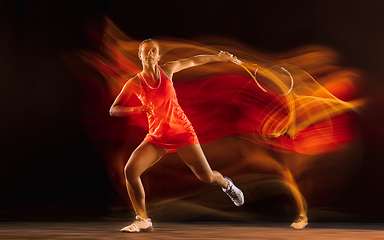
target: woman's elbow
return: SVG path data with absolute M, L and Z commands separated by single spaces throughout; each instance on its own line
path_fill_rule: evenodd
M 116 116 L 116 112 L 114 111 L 114 107 L 111 107 L 109 111 L 109 115 L 113 117 Z

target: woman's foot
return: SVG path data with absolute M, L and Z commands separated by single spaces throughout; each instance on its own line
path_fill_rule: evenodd
M 308 220 L 307 216 L 301 215 L 299 216 L 298 216 L 295 220 L 290 226 L 295 229 L 301 229 L 305 228 L 308 224 Z
M 240 206 L 243 205 L 244 201 L 244 196 L 241 190 L 235 186 L 230 178 L 226 177 L 225 176 L 225 180 L 229 183 L 228 184 L 227 188 L 222 188 L 223 192 L 225 192 L 230 198 L 236 206 Z
M 141 216 L 137 215 L 136 218 L 136 220 L 131 224 L 121 229 L 120 231 L 123 232 L 133 233 L 134 232 L 145 232 L 152 231 L 153 229 L 152 223 L 150 218 L 146 219 L 143 219 Z

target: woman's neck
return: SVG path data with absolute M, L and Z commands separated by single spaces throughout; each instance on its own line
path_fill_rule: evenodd
M 158 79 L 159 77 L 158 65 L 157 64 L 155 65 L 150 65 L 152 66 L 144 65 L 143 68 L 143 74 L 147 76 L 152 78 L 153 79 Z

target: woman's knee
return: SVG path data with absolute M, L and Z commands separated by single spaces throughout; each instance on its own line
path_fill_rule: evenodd
M 127 162 L 124 168 L 124 174 L 127 180 L 128 180 L 131 178 L 133 178 L 140 177 L 141 173 L 140 167 L 140 162 L 144 162 L 141 159 L 142 152 L 140 148 L 139 148 L 134 151 L 133 152 Z
M 132 182 L 134 179 L 139 178 L 141 174 L 133 164 L 128 161 L 124 168 L 124 173 L 125 177 L 128 182 Z
M 213 184 L 215 182 L 215 178 L 214 178 L 213 174 L 196 174 L 197 178 L 201 181 L 208 184 Z

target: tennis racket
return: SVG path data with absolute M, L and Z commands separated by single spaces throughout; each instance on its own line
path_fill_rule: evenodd
M 294 84 L 292 74 L 283 67 L 278 65 L 260 64 L 254 64 L 246 63 L 238 59 L 232 60 L 232 62 L 244 68 L 248 73 L 255 81 L 259 88 L 264 91 L 276 95 L 285 96 L 291 92 Z

